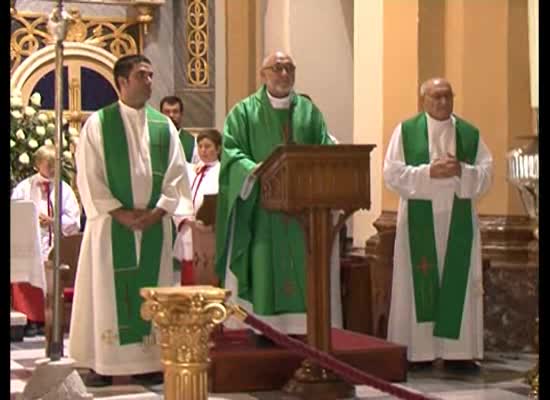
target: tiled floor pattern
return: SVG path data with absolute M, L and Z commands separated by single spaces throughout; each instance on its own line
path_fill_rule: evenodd
M 442 400 L 517 400 L 528 399 L 529 388 L 523 381 L 524 373 L 535 363 L 535 356 L 528 354 L 488 353 L 482 364 L 481 373 L 474 375 L 450 373 L 438 366 L 426 371 L 409 373 L 408 380 L 403 386 L 415 391 L 419 391 Z M 24 341 L 11 343 L 11 399 L 15 400 L 32 374 L 35 360 L 44 357 L 44 337 L 38 336 Z M 129 378 L 118 378 L 114 385 L 104 388 L 89 388 L 89 392 L 94 394 L 94 398 L 108 400 L 153 400 L 162 399 L 163 385 L 147 387 L 137 384 Z M 272 400 L 285 399 L 283 392 L 258 392 L 252 393 L 211 394 L 208 400 Z M 390 400 L 396 398 L 367 386 L 356 386 L 356 399 L 365 400 Z M 65 348 L 68 340 L 65 339 Z

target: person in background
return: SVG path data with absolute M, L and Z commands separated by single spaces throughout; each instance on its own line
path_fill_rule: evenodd
M 37 173 L 21 181 L 14 189 L 12 193 L 12 200 L 32 200 L 37 207 L 40 227 L 40 246 L 43 260 L 46 261 L 53 246 L 55 187 L 54 179 L 56 151 L 54 145 L 43 145 L 34 152 L 34 165 Z M 25 282 L 11 284 L 13 304 L 14 309 L 26 315 L 28 322 L 25 328 L 25 336 L 30 337 L 34 336 L 38 333 L 43 333 L 45 315 L 44 294 L 41 289 L 33 286 Z M 67 236 L 80 232 L 80 208 L 71 186 L 62 180 L 61 219 L 61 229 L 62 235 Z
M 187 285 L 196 284 L 195 267 L 193 263 L 194 255 L 191 227 L 205 230 L 213 227 L 206 227 L 201 220 L 196 220 L 195 215 L 203 203 L 204 196 L 218 194 L 218 180 L 220 168 L 220 163 L 219 159 L 222 145 L 222 138 L 220 133 L 216 130 L 211 129 L 200 132 L 197 137 L 197 146 L 200 161 L 196 165 L 188 164 L 188 168 L 189 180 L 191 184 L 191 195 L 194 213 L 183 217 L 174 217 L 174 222 L 178 228 L 178 235 L 175 242 L 174 249 L 174 255 L 181 263 L 181 285 Z
M 171 119 L 178 131 L 179 138 L 185 154 L 186 161 L 194 164 L 198 162 L 199 158 L 197 152 L 197 143 L 195 137 L 189 132 L 182 127 L 182 123 L 184 110 L 184 106 L 182 100 L 176 96 L 165 96 L 160 103 L 160 111 Z

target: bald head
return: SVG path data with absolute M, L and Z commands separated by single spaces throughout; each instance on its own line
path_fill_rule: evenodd
M 277 51 L 273 53 L 264 58 L 262 65 L 262 69 L 270 66 L 277 63 L 290 63 L 294 66 L 294 62 L 291 56 L 284 52 L 280 51 Z
M 293 87 L 295 79 L 295 65 L 291 56 L 281 51 L 276 51 L 264 59 L 260 73 L 261 79 L 266 85 L 267 89 L 272 96 L 280 98 L 288 96 Z
M 454 96 L 451 84 L 444 78 L 432 78 L 425 81 L 420 87 L 420 93 L 422 100 L 424 110 L 433 118 L 439 120 L 445 120 L 449 118 L 453 110 L 453 98 Z
M 426 93 L 427 90 L 436 86 L 447 86 L 451 88 L 452 91 L 452 88 L 450 84 L 445 78 L 438 77 L 436 78 L 431 78 L 422 83 L 420 87 L 420 95 L 423 97 Z

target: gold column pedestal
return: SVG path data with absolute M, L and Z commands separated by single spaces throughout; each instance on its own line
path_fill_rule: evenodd
M 230 291 L 210 286 L 185 286 L 179 287 L 143 288 L 139 292 L 145 300 L 141 307 L 141 317 L 145 320 L 152 321 L 157 331 L 157 336 L 160 342 L 162 362 L 164 366 L 164 399 L 169 400 L 208 400 L 208 381 L 207 377 L 209 362 L 209 340 L 210 334 L 215 326 L 222 323 L 228 317 L 228 310 L 223 303 L 229 297 Z
M 536 365 L 532 369 L 527 372 L 526 379 L 527 384 L 529 384 L 531 388 L 529 395 L 530 400 L 539 400 L 539 360 L 537 359 Z M 536 321 L 535 342 L 535 348 L 538 354 L 539 350 L 539 344 L 538 329 L 539 321 L 537 317 Z

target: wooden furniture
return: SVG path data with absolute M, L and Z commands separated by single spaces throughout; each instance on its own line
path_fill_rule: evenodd
M 297 217 L 304 229 L 307 259 L 306 275 L 307 307 L 307 339 L 309 344 L 324 352 L 332 352 L 330 320 L 330 275 L 329 268 L 332 245 L 335 235 L 349 216 L 356 210 L 370 208 L 370 153 L 375 145 L 343 145 L 333 146 L 311 145 L 289 145 L 278 147 L 261 166 L 255 174 L 261 179 L 261 205 L 268 210 L 283 212 Z M 354 387 L 340 380 L 329 371 L 325 370 L 309 360 L 305 360 L 284 388 L 288 392 L 306 398 L 316 399 L 330 394 L 335 398 L 354 396 Z M 344 211 L 338 223 L 333 227 L 331 216 L 332 209 Z
M 213 393 L 229 393 L 265 391 L 278 390 L 293 377 L 294 371 L 299 368 L 304 359 L 295 352 L 278 346 L 251 331 L 239 331 L 222 335 L 214 335 L 214 345 L 210 352 L 212 362 L 209 374 L 209 391 Z M 406 348 L 374 337 L 339 329 L 333 328 L 331 340 L 334 355 L 340 360 L 374 376 L 392 382 L 406 382 L 407 365 L 406 354 Z M 318 395 L 318 399 L 327 398 Z
M 361 256 L 352 254 L 340 259 L 340 263 L 341 269 L 340 273 L 343 323 L 343 328 L 350 331 L 376 336 L 374 332 L 372 301 L 373 288 L 372 283 L 372 271 L 365 255 Z
M 83 234 L 78 232 L 77 234 L 68 236 L 62 236 L 59 241 L 60 251 L 60 264 L 62 265 L 60 277 L 61 305 L 60 309 L 61 313 L 60 318 L 62 322 L 62 332 L 69 333 L 73 297 L 74 293 L 74 287 L 80 250 Z M 46 265 L 47 280 L 50 285 L 53 275 L 53 264 L 54 252 L 53 248 L 49 255 L 49 259 Z M 54 298 L 49 298 L 46 302 L 51 302 Z M 47 292 L 52 293 L 53 288 Z M 48 309 L 48 304 L 46 308 Z

